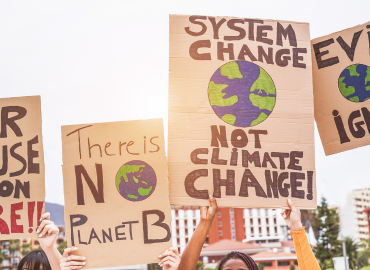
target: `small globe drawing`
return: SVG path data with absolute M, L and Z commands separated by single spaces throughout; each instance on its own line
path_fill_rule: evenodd
M 338 80 L 338 86 L 341 93 L 346 99 L 355 102 L 362 102 L 368 100 L 370 97 L 370 67 L 362 64 L 354 64 L 345 68 L 341 73 Z
M 133 160 L 135 161 L 130 161 L 121 166 L 116 176 L 116 187 L 121 196 L 130 201 L 141 201 L 147 199 L 154 191 L 157 182 L 156 175 L 152 167 L 146 163 L 142 161 L 138 160 Z
M 269 74 L 261 67 L 253 63 L 246 61 L 232 61 L 223 65 L 215 71 L 210 80 L 208 88 L 208 96 L 211 107 L 217 116 L 225 122 L 231 125 L 239 127 L 251 127 L 257 125 L 266 120 L 271 113 L 275 105 L 276 99 L 276 91 L 274 83 Z

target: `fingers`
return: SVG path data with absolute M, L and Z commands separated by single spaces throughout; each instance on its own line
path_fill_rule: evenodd
M 46 220 L 46 219 L 42 221 L 39 227 L 36 231 L 36 233 L 38 233 L 42 232 L 45 226 L 51 224 L 53 224 L 53 222 L 49 220 Z M 42 236 L 41 234 L 40 237 Z
M 179 257 L 179 251 L 178 253 L 177 248 L 171 247 L 168 249 L 160 255 L 159 254 L 158 258 L 162 258 L 168 256 Z
M 209 194 L 210 207 L 215 210 L 216 214 L 218 211 L 218 207 L 216 199 L 212 197 L 214 196 L 210 195 Z
M 41 221 L 46 219 L 49 220 L 50 220 L 50 214 L 51 213 L 47 212 L 43 214 L 42 213 L 40 220 L 38 221 L 42 222 Z
M 174 252 L 178 257 L 179 255 L 179 253 L 177 248 L 175 247 L 171 247 L 167 250 L 170 250 Z
M 62 254 L 62 259 L 66 259 L 64 258 L 67 257 L 69 253 L 74 251 L 78 249 L 77 247 L 72 247 L 64 249 L 63 256 Z
M 175 263 L 179 261 L 180 260 L 171 256 L 166 256 L 166 257 L 162 259 L 159 263 L 160 267 L 161 266 L 166 262 L 173 262 Z
M 200 213 L 201 217 L 206 218 L 207 216 L 208 208 L 210 207 L 206 206 L 202 206 L 201 208 L 200 206 Z
M 292 211 L 297 212 L 298 210 L 295 205 L 291 199 L 288 199 L 288 204 Z
M 59 233 L 59 231 L 58 227 L 54 224 L 52 224 L 45 226 L 44 231 L 45 232 L 42 232 L 43 237 L 44 236 L 48 235 L 57 234 Z
M 70 247 L 72 248 L 67 248 L 64 250 L 62 258 L 60 260 L 60 266 L 62 270 L 66 270 L 79 269 L 86 265 L 86 262 L 83 262 L 87 259 L 85 257 L 74 255 L 68 255 L 69 253 L 74 251 L 77 250 L 77 247 Z
M 171 247 L 168 249 L 160 255 L 157 257 L 162 258 L 168 256 L 172 256 L 179 257 L 178 251 L 177 248 L 173 247 Z

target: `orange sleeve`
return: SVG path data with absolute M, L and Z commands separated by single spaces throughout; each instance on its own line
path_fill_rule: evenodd
M 290 233 L 293 237 L 295 249 L 297 255 L 298 263 L 300 270 L 320 270 L 320 267 L 315 257 L 309 244 L 307 236 L 305 232 L 304 227 L 303 227 L 298 231 L 291 231 Z

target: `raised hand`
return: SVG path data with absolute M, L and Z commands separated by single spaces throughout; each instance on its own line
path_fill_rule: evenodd
M 290 208 L 291 209 L 283 209 L 281 213 L 282 216 L 289 227 L 292 231 L 298 231 L 303 227 L 301 221 L 301 217 L 300 210 L 296 208 L 296 207 L 293 202 L 289 199 L 288 200 L 288 204 Z
M 218 210 L 218 206 L 216 200 L 210 194 L 209 196 L 210 206 L 202 207 L 201 206 L 200 211 L 201 219 L 213 222 L 214 219 Z
M 84 257 L 83 257 L 75 255 L 69 255 L 69 253 L 77 250 L 79 248 L 75 247 L 70 247 L 72 248 L 66 248 L 63 253 L 62 257 L 60 260 L 60 266 L 61 270 L 66 270 L 79 269 L 86 265 L 86 262 L 83 262 L 87 259 Z
M 39 238 L 38 240 L 43 250 L 53 247 L 55 243 L 59 233 L 59 229 L 58 228 L 54 223 L 55 222 L 50 221 L 50 213 L 47 212 L 42 215 L 40 221 L 42 221 L 40 225 L 36 231 L 39 235 L 38 234 Z
M 163 267 L 164 270 L 177 270 L 179 265 L 181 261 L 178 251 L 178 249 L 174 247 L 168 248 L 165 252 L 158 256 L 158 257 L 162 259 L 159 264 L 159 265 Z

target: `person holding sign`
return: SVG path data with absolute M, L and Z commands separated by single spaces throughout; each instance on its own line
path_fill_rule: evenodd
M 298 262 L 301 270 L 321 270 L 312 251 L 300 219 L 300 211 L 297 209 L 292 201 L 288 198 L 288 204 L 290 209 L 284 209 L 281 214 L 289 227 L 293 236 L 295 249 L 297 254 Z M 218 212 L 218 206 L 215 198 L 209 195 L 210 207 L 201 207 L 201 220 L 182 256 L 182 259 L 178 268 L 180 270 L 192 270 L 196 268 L 200 253 L 207 236 L 217 212 Z M 232 251 L 221 260 L 218 266 L 218 270 L 232 269 L 254 270 L 258 270 L 258 267 L 255 261 L 249 256 L 240 252 Z
M 40 225 L 36 231 L 39 235 L 38 240 L 42 249 L 43 250 L 36 250 L 32 251 L 22 258 L 22 259 L 18 265 L 17 270 L 55 270 L 59 269 L 59 260 L 61 256 L 59 252 L 54 245 L 57 237 L 59 233 L 59 229 L 50 219 L 50 213 L 44 213 L 41 217 L 40 221 L 41 221 Z

